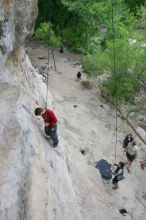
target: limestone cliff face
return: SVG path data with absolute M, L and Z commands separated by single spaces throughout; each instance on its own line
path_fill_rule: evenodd
M 24 50 L 23 45 L 32 32 L 37 14 L 37 0 L 0 0 L 0 220 L 51 220 L 55 219 L 62 220 L 75 220 L 82 219 L 80 213 L 79 209 L 76 205 L 76 199 L 75 194 L 65 161 L 64 154 L 51 149 L 48 142 L 43 135 L 43 122 L 34 116 L 34 109 L 38 106 L 45 106 L 46 87 L 41 78 L 36 73 L 30 62 L 28 57 Z M 51 102 L 51 96 L 49 93 L 48 100 L 49 105 Z M 75 207 L 76 211 L 74 212 Z
M 10 54 L 11 53 L 17 48 L 25 42 L 28 37 L 32 34 L 34 25 L 35 24 L 35 20 L 37 16 L 37 0 L 1 0 L 0 3 L 0 58 L 1 66 L 3 65 Z
M 30 159 L 35 155 L 38 154 L 36 147 L 40 153 L 41 147 L 41 143 L 37 144 L 37 139 L 33 130 L 34 142 L 33 144 L 33 138 L 30 131 L 32 123 L 34 123 L 33 113 L 33 109 L 41 99 L 40 104 L 44 104 L 44 97 L 43 90 L 45 93 L 45 87 L 42 83 L 42 80 L 38 78 L 23 48 L 23 45 L 28 37 L 32 34 L 33 28 L 37 14 L 37 0 L 1 0 L 0 3 L 0 110 L 0 188 L 0 219 L 3 220 L 30 219 L 44 219 L 43 215 L 44 211 L 42 212 L 37 210 L 46 208 L 46 203 L 41 204 L 41 200 L 38 195 L 32 192 L 37 185 L 39 181 L 43 183 L 43 178 L 39 178 L 39 171 L 34 169 L 34 173 L 31 169 L 34 161 Z M 46 172 L 42 163 L 40 167 L 41 171 L 41 174 Z M 33 179 L 34 178 L 35 186 L 32 191 Z M 47 193 L 41 192 L 45 198 Z M 34 209 L 34 214 L 30 211 Z M 41 134 L 39 138 L 41 142 Z M 37 200 L 37 204 L 33 205 L 36 202 Z M 36 191 L 40 193 L 39 190 Z
M 46 85 L 44 84 L 40 75 L 36 73 L 24 49 L 24 45 L 27 38 L 31 35 L 37 14 L 37 0 L 0 0 L 0 220 L 106 220 L 122 220 L 124 217 L 118 213 L 120 208 L 126 208 L 129 213 L 126 217 L 127 220 L 145 220 L 145 202 L 146 198 L 145 185 L 145 173 L 140 173 L 138 165 L 135 170 L 135 174 L 130 177 L 127 175 L 118 192 L 111 191 L 111 184 L 103 184 L 99 174 L 93 165 L 94 159 L 106 158 L 114 161 L 113 145 L 115 145 L 114 140 L 114 136 L 113 117 L 109 114 L 111 110 L 107 106 L 101 109 L 101 102 L 97 103 L 97 94 L 83 91 L 74 80 L 74 72 L 78 70 L 74 68 L 74 61 L 71 65 L 60 57 L 57 62 L 59 69 L 65 64 L 65 69 L 63 74 L 52 73 L 51 78 L 55 84 L 54 88 L 56 96 L 55 105 L 59 118 L 59 147 L 55 149 L 51 147 L 47 139 L 44 138 L 43 131 L 43 121 L 34 116 L 34 109 L 39 106 L 45 106 L 46 98 Z M 83 156 L 79 151 L 82 147 L 86 149 L 87 155 Z M 118 160 L 121 160 L 121 144 L 118 148 Z M 49 94 L 47 102 L 51 107 L 52 99 L 51 94 Z M 77 109 L 72 108 L 77 102 Z M 81 100 L 77 99 L 79 95 L 82 96 Z M 63 93 L 59 94 L 59 87 Z M 59 81 L 64 81 L 63 86 Z M 118 140 L 122 140 L 123 134 Z M 76 85 L 77 90 L 73 90 Z M 95 99 L 91 96 L 95 94 Z M 68 95 L 73 92 L 72 96 Z

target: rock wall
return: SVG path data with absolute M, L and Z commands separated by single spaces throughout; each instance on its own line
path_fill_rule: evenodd
M 32 33 L 37 13 L 37 0 L 1 0 L 0 3 L 0 110 L 0 186 L 0 220 L 52 220 L 58 219 L 63 220 L 67 219 L 74 220 L 82 219 L 80 213 L 79 208 L 73 205 L 76 201 L 75 193 L 68 172 L 63 152 L 53 151 L 49 145 L 48 141 L 43 137 L 43 121 L 34 117 L 34 109 L 38 106 L 45 106 L 46 90 L 46 86 L 37 74 L 31 64 L 23 46 L 28 38 Z M 51 105 L 52 99 L 49 93 L 48 100 L 48 104 Z M 74 212 L 75 207 L 76 211 Z
M 5 63 L 5 62 L 11 53 L 17 48 L 24 43 L 25 43 L 26 39 L 32 34 L 34 25 L 35 24 L 35 20 L 37 16 L 37 0 L 1 0 L 0 3 L 0 60 L 1 66 L 2 68 Z
M 72 113 L 72 107 L 75 99 L 70 100 L 66 95 L 66 90 L 64 95 L 67 99 L 67 103 L 68 108 L 64 109 L 63 97 L 58 95 L 58 112 L 60 112 L 60 139 L 61 145 L 56 149 L 52 149 L 43 134 L 43 121 L 34 117 L 34 109 L 38 106 L 45 106 L 46 90 L 46 86 L 43 82 L 41 76 L 36 73 L 24 49 L 24 44 L 27 39 L 31 35 L 37 14 L 37 0 L 0 0 L 0 220 L 96 220 L 105 219 L 103 220 L 123 219 L 118 210 L 126 206 L 130 211 L 126 219 L 145 220 L 145 198 L 143 192 L 144 179 L 136 168 L 138 182 L 137 183 L 134 175 L 130 181 L 120 185 L 120 192 L 115 193 L 111 191 L 111 185 L 104 185 L 97 171 L 91 163 L 93 160 L 93 155 L 100 158 L 107 157 L 113 159 L 113 142 L 114 128 L 106 127 L 107 119 L 106 115 L 103 124 L 100 118 L 101 110 L 99 104 L 97 109 L 97 103 L 92 103 L 93 97 L 86 98 L 88 95 L 83 94 L 83 99 L 87 104 L 87 108 L 81 100 L 80 105 L 81 110 L 78 114 Z M 89 154 L 85 158 L 79 151 L 83 145 L 88 146 Z M 49 94 L 47 102 L 51 107 L 52 99 L 51 94 Z M 66 84 L 68 91 L 72 91 L 72 87 L 70 83 Z M 61 58 L 57 64 L 61 67 Z M 73 82 L 74 76 L 71 76 L 71 83 Z M 65 83 L 67 78 L 65 75 L 64 81 Z M 106 143 L 104 138 L 106 133 Z M 103 108 L 102 115 L 105 113 Z M 120 149 L 118 154 L 121 156 Z M 144 199 L 140 200 L 143 195 Z M 107 113 L 109 116 L 109 109 Z
M 34 116 L 34 108 L 38 106 L 38 104 L 45 107 L 46 87 L 41 78 L 38 77 L 27 56 L 22 47 L 19 47 L 16 51 L 9 56 L 1 73 L 0 86 L 0 122 L 1 126 L 0 131 L 0 220 L 53 220 L 58 219 L 63 220 L 68 219 L 75 220 L 82 219 L 77 203 L 75 194 L 66 164 L 64 153 L 51 149 L 48 140 L 45 139 L 43 135 L 43 122 Z M 48 104 L 51 105 L 52 98 L 49 93 L 48 100 Z M 76 212 L 73 211 L 76 207 Z

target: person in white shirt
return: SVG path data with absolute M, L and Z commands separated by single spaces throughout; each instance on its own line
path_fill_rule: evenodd
M 127 162 L 126 162 L 128 165 L 127 169 L 130 174 L 130 169 L 131 165 L 135 158 L 135 161 L 137 156 L 138 150 L 138 146 L 137 148 L 136 143 L 137 142 L 133 141 L 131 142 L 127 145 L 127 146 L 125 150 L 126 152 Z

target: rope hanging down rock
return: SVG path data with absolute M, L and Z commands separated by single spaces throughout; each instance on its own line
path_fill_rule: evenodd
M 47 107 L 48 99 L 48 91 L 49 79 L 50 65 L 50 23 L 49 26 L 49 33 L 48 46 L 48 65 L 47 78 L 47 85 L 46 98 L 46 109 L 48 106 Z
M 113 45 L 113 71 L 115 79 L 115 104 L 117 107 L 118 102 L 117 97 L 117 80 L 116 65 L 116 59 L 115 44 L 115 34 L 114 19 L 114 0 L 111 0 L 111 4 L 112 16 L 112 29 L 113 39 L 112 37 Z M 117 109 L 116 107 L 115 120 L 115 133 L 116 131 L 115 140 L 115 161 L 116 163 L 117 153 L 117 144 L 118 128 L 118 118 L 117 113 Z
M 54 66 L 56 72 L 57 70 L 56 65 L 54 52 L 52 48 L 51 48 L 50 47 L 51 35 L 51 25 L 48 19 L 49 31 L 48 46 L 48 56 L 47 54 L 48 60 L 48 68 L 46 80 L 47 80 L 47 84 L 46 99 L 46 107 L 47 109 L 48 98 L 48 94 L 49 80 L 50 65 L 50 49 L 51 49 L 51 53 L 53 58 Z

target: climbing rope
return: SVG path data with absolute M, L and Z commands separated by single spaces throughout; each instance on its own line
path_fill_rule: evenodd
M 113 45 L 113 69 L 115 80 L 115 105 L 117 106 L 118 103 L 117 98 L 117 80 L 116 65 L 116 59 L 115 44 L 115 34 L 114 19 L 114 0 L 111 0 L 111 4 L 112 16 L 112 29 L 113 39 L 112 37 Z M 117 153 L 117 144 L 118 128 L 118 122 L 117 109 L 116 107 L 115 120 L 115 131 L 116 129 L 115 133 L 116 131 L 115 140 L 115 161 L 116 163 Z
M 48 106 L 47 107 L 48 100 L 48 91 L 49 83 L 49 79 L 50 65 L 50 32 L 51 34 L 50 27 L 50 23 L 48 23 L 49 27 L 49 33 L 48 46 L 48 68 L 46 80 L 47 81 L 47 85 L 46 98 L 46 109 Z
M 51 25 L 48 19 L 49 30 L 48 45 L 48 68 L 46 80 L 47 80 L 47 84 L 46 99 L 46 108 L 47 108 L 48 94 L 49 79 L 50 65 L 50 52 L 52 54 L 54 65 L 55 71 L 57 71 L 56 62 L 55 61 L 55 57 L 52 47 L 50 49 L 50 44 L 51 30 Z

